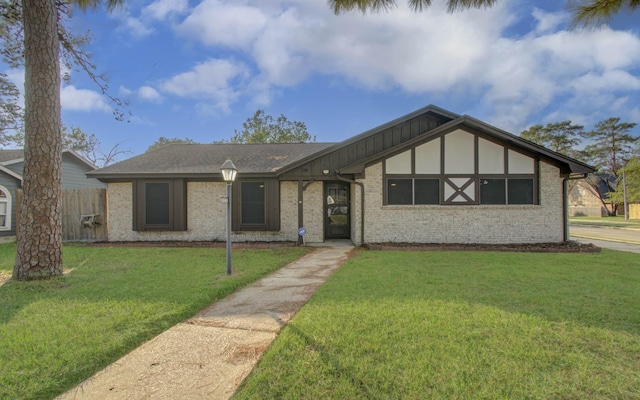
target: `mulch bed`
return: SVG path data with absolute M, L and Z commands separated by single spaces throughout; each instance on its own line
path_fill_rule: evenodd
M 403 243 L 387 243 L 365 244 L 364 247 L 370 250 L 405 250 L 464 251 L 488 251 L 511 252 L 527 252 L 550 253 L 599 253 L 602 249 L 590 243 L 586 244 L 573 241 L 557 243 L 517 244 L 439 244 L 435 243 L 429 244 Z
M 573 241 L 558 243 L 516 244 L 444 244 L 432 243 L 428 244 L 412 243 L 385 243 L 365 244 L 361 247 L 370 250 L 403 250 L 478 251 L 523 252 L 558 253 L 599 253 L 602 248 L 589 244 L 585 244 Z M 90 246 L 101 247 L 168 247 L 191 248 L 224 248 L 227 244 L 223 241 L 125 241 L 121 242 L 98 242 L 86 243 Z M 291 247 L 297 246 L 297 242 L 234 242 L 231 246 L 235 249 L 241 248 L 260 249 Z
M 226 242 L 222 241 L 120 241 L 118 242 L 88 242 L 87 245 L 97 247 L 168 247 L 191 248 L 226 248 Z M 264 249 L 271 248 L 292 247 L 297 246 L 297 242 L 232 242 L 232 249 L 245 248 Z

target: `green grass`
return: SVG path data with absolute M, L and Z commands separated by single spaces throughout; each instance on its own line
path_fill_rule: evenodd
M 640 220 L 634 219 L 625 220 L 623 216 L 607 216 L 603 217 L 571 217 L 569 220 L 570 224 L 579 225 L 598 225 L 616 227 L 620 227 L 636 229 L 640 229 Z
M 535 253 L 362 251 L 352 258 L 327 281 L 282 332 L 235 395 L 235 399 L 558 399 L 640 399 L 640 255 L 603 250 L 602 254 L 543 254 Z
M 226 276 L 225 249 L 91 247 L 76 245 L 63 247 L 65 270 L 70 270 L 65 276 L 46 281 L 21 282 L 9 281 L 0 287 L 0 399 L 41 399 L 52 398 L 77 384 L 147 340 L 174 325 L 190 317 L 210 304 L 302 255 L 306 250 L 302 248 L 288 248 L 264 250 L 233 250 L 233 275 Z M 15 257 L 15 244 L 0 245 L 0 271 L 10 273 Z

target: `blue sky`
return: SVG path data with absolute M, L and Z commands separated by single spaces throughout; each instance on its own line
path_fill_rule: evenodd
M 590 128 L 597 122 L 615 115 L 629 122 L 640 122 L 640 33 L 637 27 L 640 13 L 619 17 L 608 27 L 585 31 L 571 31 L 564 1 L 499 0 L 495 8 L 447 14 L 440 0 L 424 13 L 411 13 L 401 0 L 397 9 L 384 14 L 332 14 L 325 0 L 154 0 L 128 0 L 126 7 L 109 15 L 103 10 L 87 13 L 75 12 L 70 22 L 78 32 L 90 29 L 95 39 L 89 47 L 98 71 L 108 77 L 111 94 L 130 102 L 130 122 L 115 121 L 109 103 L 80 72 L 71 72 L 72 82 L 62 87 L 63 123 L 97 135 L 106 151 L 116 143 L 138 155 L 159 137 L 187 137 L 203 143 L 230 138 L 257 109 L 305 122 L 310 133 L 322 142 L 340 141 L 432 103 L 455 113 L 470 115 L 516 134 L 534 124 L 570 120 Z M 20 84 L 23 71 L 6 71 Z

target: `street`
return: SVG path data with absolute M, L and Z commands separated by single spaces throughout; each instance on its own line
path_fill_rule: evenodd
M 602 226 L 589 226 L 572 224 L 570 227 L 570 239 L 575 240 L 581 243 L 591 243 L 599 247 L 616 250 L 640 253 L 640 230 L 619 228 Z

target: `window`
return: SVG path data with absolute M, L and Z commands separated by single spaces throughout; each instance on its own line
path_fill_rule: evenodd
M 146 223 L 149 225 L 169 225 L 171 215 L 170 186 L 170 182 L 162 182 L 158 183 L 154 182 L 148 182 L 144 184 L 145 186 L 145 213 Z
M 232 229 L 235 231 L 278 231 L 280 228 L 280 187 L 278 179 L 259 180 L 261 181 L 242 180 L 233 184 L 233 191 L 232 198 L 233 204 L 232 211 L 233 215 L 232 220 Z
M 166 180 L 138 180 L 134 181 L 134 189 L 133 196 L 134 202 L 133 229 L 136 231 L 183 231 L 187 229 L 186 224 L 186 183 L 181 179 L 168 179 Z
M 536 156 L 524 150 L 514 148 L 509 144 L 483 133 L 457 129 L 432 138 L 409 149 L 402 149 L 400 153 L 391 155 L 383 161 L 384 205 L 421 205 L 425 204 L 448 205 L 507 205 L 538 204 L 538 160 Z
M 534 204 L 534 179 L 508 179 L 508 196 L 509 204 Z
M 505 179 L 480 179 L 480 204 L 506 204 Z
M 388 199 L 388 204 L 400 205 L 413 204 L 412 179 L 388 179 L 387 193 Z
M 264 182 L 241 182 L 242 188 L 242 196 L 241 205 L 242 209 L 241 216 L 241 224 L 246 225 L 265 224 L 265 186 Z
M 486 179 L 480 178 L 480 204 L 509 204 L 513 205 L 522 204 L 534 204 L 533 185 L 533 179 L 507 178 L 509 179 Z
M 439 179 L 414 179 L 415 195 L 415 199 L 414 204 L 439 204 L 440 200 Z
M 11 230 L 11 196 L 9 191 L 4 187 L 0 185 L 0 231 Z
M 410 205 L 439 204 L 440 200 L 439 179 L 403 178 L 396 179 L 391 178 L 387 180 L 387 204 L 394 205 Z

